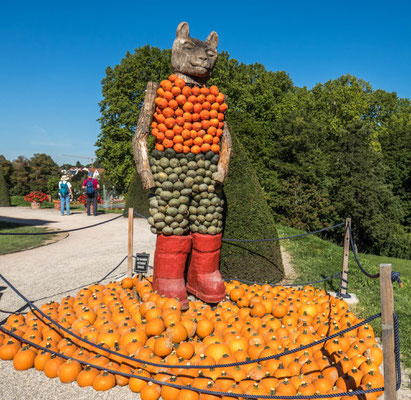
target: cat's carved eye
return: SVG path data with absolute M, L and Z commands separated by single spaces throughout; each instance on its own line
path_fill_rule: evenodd
M 188 50 L 192 50 L 194 46 L 192 43 L 185 43 L 184 45 L 184 49 Z

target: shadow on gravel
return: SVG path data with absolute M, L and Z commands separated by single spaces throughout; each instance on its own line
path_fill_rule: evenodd
M 55 223 L 59 221 L 36 219 L 12 218 L 8 217 L 0 216 L 0 228 L 1 226 L 1 222 L 14 223 L 14 224 L 25 225 L 30 225 L 39 226 L 51 223 Z

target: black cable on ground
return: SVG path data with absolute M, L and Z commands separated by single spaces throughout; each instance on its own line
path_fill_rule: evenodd
M 333 397 L 352 396 L 379 392 L 384 390 L 384 388 L 373 388 L 365 390 L 356 390 L 343 393 L 304 395 L 296 395 L 292 396 L 282 395 L 259 395 L 241 394 L 229 392 L 218 392 L 205 389 L 201 389 L 194 387 L 181 385 L 173 383 L 160 381 L 155 379 L 127 373 L 120 371 L 114 370 L 95 364 L 91 364 L 86 361 L 74 358 L 47 348 L 23 338 L 0 326 L 0 329 L 12 337 L 41 350 L 48 352 L 64 359 L 76 361 L 83 365 L 87 365 L 93 368 L 110 373 L 114 375 L 120 375 L 129 378 L 136 378 L 148 382 L 162 386 L 167 386 L 181 390 L 184 389 L 193 391 L 202 394 L 207 394 L 221 397 L 225 396 L 232 397 L 239 397 L 248 399 L 285 400 L 295 400 L 304 399 L 304 400 L 328 398 Z
M 14 232 L 0 232 L 0 235 L 24 236 L 37 235 L 46 235 L 64 233 L 77 231 L 86 229 L 98 226 L 115 220 L 121 218 L 125 214 L 121 214 L 121 215 L 115 217 L 109 220 L 100 222 L 98 223 L 83 227 L 70 229 L 66 230 L 56 231 L 36 232 L 32 233 L 18 232 L 20 233 Z

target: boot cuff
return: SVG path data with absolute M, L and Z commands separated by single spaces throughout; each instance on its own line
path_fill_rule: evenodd
M 221 247 L 222 233 L 216 235 L 212 235 L 195 233 L 191 233 L 192 241 L 193 248 L 201 252 L 210 252 L 218 250 Z
M 191 251 L 192 241 L 191 237 L 189 235 L 185 236 L 175 236 L 177 235 L 170 236 L 166 236 L 161 234 L 157 236 L 156 247 L 156 251 L 163 253 L 188 253 Z

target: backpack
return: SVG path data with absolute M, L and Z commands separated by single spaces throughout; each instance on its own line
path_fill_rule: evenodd
M 86 185 L 86 194 L 92 196 L 90 195 L 94 195 L 95 191 L 94 186 L 93 184 L 94 180 L 87 180 Z
M 67 182 L 61 182 L 60 187 L 60 194 L 64 197 L 68 195 L 69 191 L 68 185 Z

